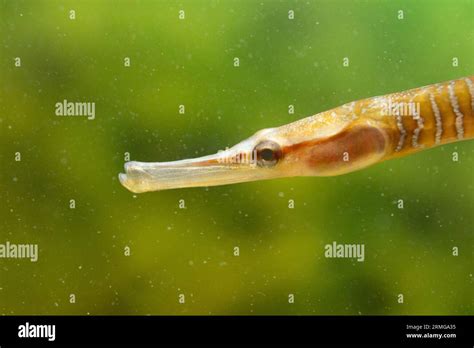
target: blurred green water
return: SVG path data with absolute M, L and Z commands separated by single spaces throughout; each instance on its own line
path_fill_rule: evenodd
M 474 145 L 473 141 L 448 145 L 340 177 L 283 179 L 219 187 L 176 190 L 138 195 L 131 194 L 118 184 L 117 175 L 122 169 L 125 151 L 136 161 L 165 161 L 209 154 L 232 145 L 263 128 L 280 125 L 361 98 L 393 92 L 474 74 L 474 1 L 177 1 L 101 1 L 1 1 L 0 112 L 0 243 L 38 243 L 40 250 L 39 261 L 0 259 L 0 314 L 473 314 L 473 271 Z M 331 242 L 365 244 L 365 262 L 324 258 L 324 246 Z M 63 100 L 96 102 L 96 120 L 56 116 L 54 104 Z M 342 67 L 343 56 L 350 58 L 350 68 Z M 459 152 L 460 162 L 452 162 L 452 152 Z M 397 199 L 404 199 L 405 209 L 397 209 Z M 454 245 L 460 248 L 459 257 L 451 256 Z M 123 67 L 124 56 L 131 59 L 131 67 Z M 178 294 L 185 294 L 186 304 L 178 303 Z M 288 20 L 288 10 L 295 10 L 295 20 Z M 240 68 L 233 67 L 233 58 L 240 57 Z M 295 304 L 288 304 L 288 294 L 295 294 Z M 187 108 L 183 116 L 177 112 L 181 103 Z M 15 67 L 14 57 L 21 57 L 21 68 Z M 460 66 L 452 67 L 452 57 L 458 57 Z M 287 209 L 289 199 L 295 200 L 295 209 Z M 76 304 L 69 303 L 69 294 L 76 294 Z M 397 303 L 397 294 L 404 294 L 404 304 Z M 70 9 L 76 10 L 76 20 L 69 19 Z M 240 257 L 233 256 L 234 246 L 240 247 Z M 295 105 L 295 114 L 287 114 L 289 105 Z M 179 200 L 185 200 L 186 209 L 178 209 Z M 124 256 L 124 247 L 131 247 L 131 256 Z M 76 200 L 76 209 L 69 209 L 70 199 Z M 404 11 L 404 20 L 397 19 L 399 9 Z M 21 153 L 21 162 L 14 161 L 16 151 Z M 183 8 L 185 20 L 177 18 Z

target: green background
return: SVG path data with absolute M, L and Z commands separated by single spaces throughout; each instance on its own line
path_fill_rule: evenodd
M 474 1 L 466 1 L 134 1 L 1 1 L 0 48 L 0 243 L 39 243 L 39 261 L 0 259 L 0 314 L 473 314 L 474 141 L 446 145 L 339 177 L 282 179 L 217 187 L 174 190 L 135 195 L 120 186 L 117 176 L 123 170 L 124 152 L 129 152 L 133 161 L 167 161 L 209 154 L 241 141 L 260 129 L 280 125 L 362 98 L 384 94 L 474 74 Z M 324 244 L 333 243 L 365 243 L 365 261 L 324 258 Z M 96 119 L 55 116 L 55 103 L 64 101 L 96 102 Z M 180 103 L 187 107 L 184 116 L 177 113 Z M 186 295 L 186 304 L 178 304 L 178 294 Z M 14 57 L 21 57 L 22 67 L 14 67 Z M 240 68 L 233 67 L 233 57 L 240 57 Z M 350 67 L 342 67 L 342 58 L 349 57 Z M 76 10 L 76 20 L 69 20 L 69 10 Z M 288 20 L 288 10 L 295 10 L 295 20 Z M 131 67 L 124 67 L 124 57 L 131 57 Z M 76 199 L 76 209 L 69 209 L 69 199 Z M 404 209 L 397 209 L 397 199 L 404 199 Z M 288 304 L 289 293 L 295 294 L 295 304 Z M 177 18 L 180 9 L 185 10 L 185 21 Z M 459 162 L 451 161 L 454 150 L 459 153 Z M 295 114 L 287 114 L 289 104 L 295 105 Z M 233 256 L 233 247 L 240 247 L 240 257 Z M 459 246 L 459 256 L 452 256 L 452 247 Z M 76 294 L 76 304 L 69 303 L 69 294 Z M 404 304 L 397 303 L 397 294 L 404 294 Z M 180 199 L 185 201 L 187 209 L 178 209 Z M 288 209 L 288 200 L 295 200 L 295 209 Z M 131 256 L 124 256 L 124 247 L 131 247 Z M 459 59 L 459 67 L 452 67 L 453 56 Z M 22 161 L 15 162 L 15 152 L 21 152 Z M 404 20 L 397 19 L 399 9 L 404 11 Z

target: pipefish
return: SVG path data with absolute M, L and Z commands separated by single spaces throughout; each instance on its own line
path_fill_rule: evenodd
M 249 138 L 226 150 L 213 155 L 179 161 L 150 163 L 133 161 L 125 163 L 125 174 L 119 174 L 120 183 L 131 191 L 137 193 L 177 188 L 211 186 L 285 177 L 304 176 L 332 176 L 352 172 L 383 161 L 408 155 L 421 150 L 448 143 L 474 138 L 474 75 L 441 83 L 434 84 L 402 92 L 379 96 L 345 104 L 339 107 L 279 127 L 260 130 Z

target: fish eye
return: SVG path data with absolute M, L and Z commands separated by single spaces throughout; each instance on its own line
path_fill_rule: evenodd
M 263 167 L 271 167 L 277 164 L 282 156 L 281 148 L 278 144 L 272 141 L 263 141 L 256 146 L 254 150 L 256 153 L 258 166 Z

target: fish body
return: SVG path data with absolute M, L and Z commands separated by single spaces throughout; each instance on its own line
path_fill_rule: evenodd
M 137 193 L 142 192 L 185 187 L 210 186 L 284 177 L 301 176 L 327 176 L 340 175 L 364 168 L 373 164 L 444 144 L 474 138 L 474 76 L 472 76 L 391 94 L 369 98 L 345 104 L 336 108 L 279 127 L 264 129 L 229 149 L 210 156 L 171 162 L 126 162 L 125 173 L 119 175 L 120 182 L 128 189 Z

